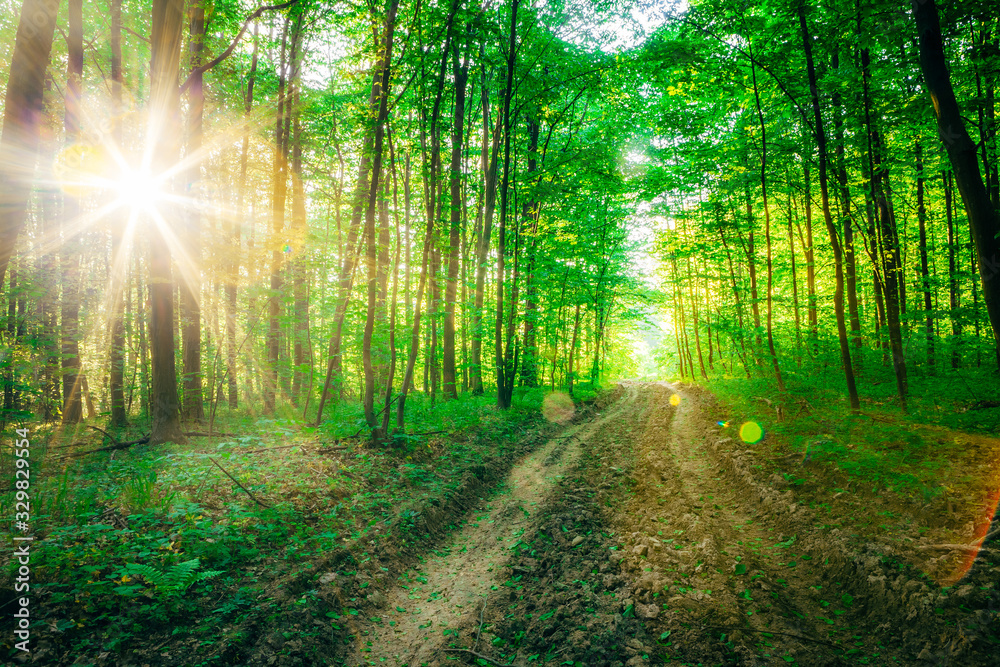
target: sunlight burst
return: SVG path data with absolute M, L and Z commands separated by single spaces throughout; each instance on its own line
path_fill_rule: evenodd
M 123 172 L 114 184 L 114 189 L 118 205 L 136 212 L 151 212 L 163 198 L 165 193 L 162 187 L 162 179 L 156 178 L 145 168 L 135 170 L 130 169 Z

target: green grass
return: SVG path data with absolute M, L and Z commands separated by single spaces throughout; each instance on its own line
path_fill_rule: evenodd
M 995 418 L 989 408 L 970 410 L 971 401 L 989 401 L 994 394 L 1000 400 L 1000 388 L 987 369 L 976 369 L 976 395 L 964 389 L 970 369 L 949 375 L 929 375 L 924 368 L 911 369 L 909 413 L 902 413 L 895 398 L 895 382 L 890 368 L 881 367 L 881 356 L 869 352 L 858 386 L 862 403 L 860 415 L 851 415 L 839 368 L 816 363 L 800 369 L 789 361 L 782 370 L 787 392 L 780 395 L 772 379 L 715 375 L 706 385 L 728 409 L 733 422 L 726 433 L 737 440 L 740 423 L 757 420 L 768 435 L 760 444 L 750 446 L 779 455 L 794 451 L 814 462 L 831 462 L 854 483 L 880 489 L 890 488 L 906 496 L 923 498 L 926 503 L 943 492 L 945 485 L 967 483 L 955 462 L 965 451 L 965 443 L 945 430 L 996 435 Z M 779 422 L 775 411 L 763 398 L 783 407 L 784 420 Z M 802 483 L 797 479 L 785 479 L 793 484 Z
M 313 562 L 349 548 L 359 560 L 389 536 L 402 545 L 423 538 L 416 530 L 423 509 L 455 490 L 464 472 L 508 451 L 527 429 L 539 423 L 544 389 L 517 389 L 511 410 L 499 411 L 492 396 L 468 397 L 431 406 L 419 393 L 408 400 L 408 433 L 446 432 L 435 436 L 411 435 L 396 449 L 372 449 L 353 436 L 363 423 L 360 406 L 349 404 L 330 411 L 323 425 L 313 429 L 289 417 L 252 420 L 222 418 L 215 429 L 239 434 L 216 439 L 195 438 L 189 445 L 133 446 L 129 449 L 61 459 L 66 452 L 101 447 L 98 434 L 87 431 L 88 443 L 75 449 L 58 447 L 84 437 L 82 432 L 45 444 L 42 428 L 32 431 L 32 568 L 33 622 L 57 626 L 60 648 L 85 655 L 103 652 L 122 653 L 153 632 L 198 636 L 207 642 L 228 641 L 221 626 L 238 627 L 255 608 L 268 609 L 268 583 L 293 570 L 309 571 Z M 208 459 L 212 456 L 244 487 L 271 507 L 258 506 Z M 10 451 L 0 451 L 0 472 L 9 473 L 14 465 Z M 14 560 L 5 552 L 2 579 L 11 584 Z M 583 388 L 577 398 L 594 396 L 593 388 Z M 13 493 L 2 495 L 4 507 L 13 503 Z M 3 540 L 2 550 L 10 551 L 10 540 Z

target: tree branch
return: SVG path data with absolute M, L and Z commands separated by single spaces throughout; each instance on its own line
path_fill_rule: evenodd
M 289 0 L 289 1 L 278 5 L 262 6 L 258 7 L 244 22 L 240 30 L 227 49 L 214 59 L 206 64 L 194 68 L 180 88 L 180 94 L 183 94 L 190 86 L 195 78 L 214 67 L 230 56 L 244 35 L 251 22 L 257 19 L 264 13 L 268 11 L 275 11 L 287 8 L 294 4 L 298 0 Z
M 262 507 L 266 508 L 270 508 L 270 506 L 264 503 L 257 498 L 227 471 L 213 458 L 209 457 L 210 460 L 228 477 L 242 490 L 256 503 Z

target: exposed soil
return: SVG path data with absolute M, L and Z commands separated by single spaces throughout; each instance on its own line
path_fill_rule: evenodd
M 615 403 L 544 444 L 514 467 L 506 483 L 470 514 L 466 524 L 376 598 L 384 616 L 361 629 L 348 664 L 444 665 L 446 660 L 485 661 L 497 664 L 647 665 L 673 661 L 695 665 L 996 664 L 997 604 L 993 583 L 997 570 L 988 549 L 980 554 L 975 567 L 951 589 L 943 589 L 924 573 L 934 557 L 927 548 L 909 551 L 892 541 L 832 527 L 824 502 L 837 495 L 830 489 L 779 484 L 768 462 L 717 424 L 720 410 L 709 394 L 697 388 L 627 382 Z M 854 505 L 855 514 L 877 518 L 882 508 L 865 496 L 867 506 Z M 896 521 L 920 520 L 920 507 L 908 518 L 896 507 Z
M 977 553 L 966 546 L 990 527 L 982 506 L 944 497 L 923 503 L 850 485 L 833 462 L 811 463 L 799 453 L 774 458 L 773 449 L 745 443 L 736 435 L 740 415 L 730 415 L 705 391 L 696 387 L 633 382 L 576 411 L 572 424 L 534 427 L 459 473 L 444 495 L 404 501 L 392 520 L 355 542 L 299 564 L 275 562 L 273 570 L 246 573 L 269 583 L 246 620 L 223 627 L 224 641 L 205 646 L 195 638 L 168 644 L 170 637 L 150 636 L 148 648 L 123 656 L 101 654 L 95 664 L 352 665 L 553 665 L 629 667 L 670 663 L 697 665 L 1000 665 L 1000 600 L 994 582 L 1000 570 L 992 543 Z M 566 399 L 549 401 L 548 419 L 572 417 Z M 39 664 L 70 664 L 42 646 L 33 656 Z M 984 481 L 980 495 L 996 492 Z M 984 452 L 996 443 L 978 442 Z

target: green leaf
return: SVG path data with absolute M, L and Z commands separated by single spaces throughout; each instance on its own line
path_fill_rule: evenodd
M 851 607 L 855 598 L 849 594 L 846 593 L 841 596 L 841 600 L 842 604 L 846 607 Z
M 746 573 L 747 569 L 746 565 L 742 563 L 737 563 L 734 571 L 736 575 L 742 575 Z

